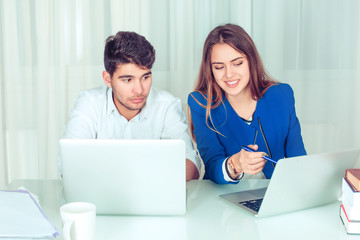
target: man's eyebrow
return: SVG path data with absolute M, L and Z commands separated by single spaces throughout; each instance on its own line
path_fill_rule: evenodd
M 118 78 L 132 78 L 135 76 L 131 75 L 122 75 L 118 76 Z
M 146 76 L 151 75 L 153 73 L 150 71 L 142 75 L 143 77 Z
M 136 76 L 130 75 L 122 75 L 118 76 L 118 78 L 133 78 Z M 152 74 L 152 72 L 150 71 L 146 73 L 141 76 L 142 77 L 147 76 Z
M 244 59 L 244 57 L 242 56 L 240 57 L 238 57 L 230 61 L 231 62 L 238 61 L 236 60 Z M 213 65 L 214 64 L 223 64 L 223 62 L 212 62 L 211 64 Z

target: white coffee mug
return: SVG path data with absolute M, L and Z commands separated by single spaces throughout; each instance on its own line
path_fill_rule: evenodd
M 96 205 L 86 202 L 73 202 L 63 205 L 60 209 L 60 213 L 62 221 L 63 227 L 63 236 L 64 240 L 94 240 L 95 231 L 96 209 Z

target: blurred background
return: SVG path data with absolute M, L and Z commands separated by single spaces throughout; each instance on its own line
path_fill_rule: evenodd
M 58 153 L 58 140 L 62 137 L 67 120 L 78 93 L 82 90 L 102 85 L 103 53 L 105 38 L 121 30 L 134 31 L 146 37 L 155 47 L 157 56 L 153 69 L 153 84 L 168 91 L 181 98 L 185 107 L 188 93 L 193 89 L 200 63 L 203 44 L 208 33 L 219 24 L 232 23 L 242 26 L 254 40 L 268 73 L 278 81 L 289 83 L 295 92 L 297 114 L 302 126 L 302 133 L 308 154 L 360 147 L 360 112 L 358 90 L 360 86 L 360 1 L 354 0 L 161 0 L 0 0 L 0 188 L 15 179 L 59 178 L 56 160 Z

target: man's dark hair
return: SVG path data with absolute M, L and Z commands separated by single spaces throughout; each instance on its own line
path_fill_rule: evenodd
M 118 64 L 134 63 L 141 68 L 145 68 L 151 69 L 153 64 L 155 60 L 155 51 L 152 45 L 142 36 L 134 32 L 119 31 L 115 36 L 110 36 L 106 39 L 106 43 L 104 53 L 104 65 L 106 70 L 112 78 L 114 72 L 115 72 Z

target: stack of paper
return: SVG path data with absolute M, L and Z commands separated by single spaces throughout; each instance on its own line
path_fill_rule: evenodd
M 54 238 L 59 235 L 55 227 L 48 219 L 38 204 L 28 191 L 22 190 L 16 191 L 0 191 L 0 237 L 17 238 Z

